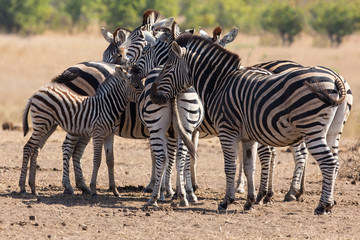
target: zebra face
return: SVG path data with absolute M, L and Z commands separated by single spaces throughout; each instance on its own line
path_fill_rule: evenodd
M 116 63 L 117 60 L 119 56 L 118 49 L 126 40 L 129 36 L 131 32 L 131 31 L 124 28 L 119 28 L 115 30 L 113 34 L 109 32 L 104 28 L 101 29 L 104 38 L 109 44 L 103 54 L 103 61 L 109 63 Z
M 191 82 L 189 76 L 189 72 L 187 64 L 184 58 L 186 54 L 186 49 L 180 46 L 174 41 L 172 45 L 168 60 L 165 65 L 163 69 L 153 84 L 150 93 L 150 97 L 152 101 L 156 104 L 164 104 L 170 99 L 184 90 L 191 86 Z

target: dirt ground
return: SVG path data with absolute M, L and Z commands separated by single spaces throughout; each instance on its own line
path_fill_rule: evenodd
M 116 181 L 121 191 L 121 197 L 117 198 L 106 191 L 108 187 L 107 169 L 104 159 L 97 180 L 99 196 L 94 200 L 77 190 L 73 196 L 64 195 L 61 182 L 62 172 L 62 159 L 61 146 L 66 133 L 59 131 L 55 132 L 45 145 L 38 158 L 37 182 L 38 198 L 29 194 L 21 197 L 18 186 L 23 147 L 30 136 L 23 137 L 21 131 L 0 131 L 0 228 L 0 239 L 185 239 L 360 239 L 359 231 L 360 227 L 360 145 L 359 141 L 360 127 L 360 112 L 359 107 L 360 75 L 359 66 L 360 62 L 359 33 L 345 38 L 343 44 L 336 49 L 316 44 L 317 38 L 306 33 L 297 38 L 294 44 L 288 47 L 262 45 L 263 37 L 239 34 L 235 42 L 228 45 L 229 49 L 239 54 L 245 66 L 276 59 L 288 59 L 307 65 L 322 65 L 333 69 L 341 74 L 350 84 L 355 99 L 350 117 L 345 127 L 339 155 L 341 167 L 335 188 L 336 205 L 331 215 L 315 216 L 313 212 L 319 201 L 322 177 L 319 168 L 312 158 L 309 159 L 306 174 L 306 189 L 304 200 L 300 202 L 283 202 L 284 196 L 288 190 L 294 166 L 291 153 L 285 148 L 278 148 L 274 182 L 275 190 L 274 203 L 270 205 L 258 205 L 250 212 L 243 212 L 244 195 L 237 194 L 236 202 L 230 206 L 226 214 L 217 214 L 217 205 L 223 199 L 225 192 L 225 177 L 221 149 L 217 138 L 200 140 L 199 150 L 198 177 L 200 188 L 197 192 L 199 203 L 185 208 L 171 208 L 171 201 L 159 202 L 159 209 L 144 210 L 144 206 L 151 195 L 142 191 L 150 179 L 150 158 L 148 142 L 144 140 L 115 139 L 115 161 Z M 44 35 L 27 37 L 15 35 L 0 34 L 0 123 L 9 121 L 20 127 L 22 112 L 26 101 L 38 88 L 69 67 L 79 62 L 101 59 L 102 54 L 107 45 L 98 28 L 96 32 L 76 35 L 48 33 Z M 89 184 L 92 168 L 92 149 L 89 145 L 83 157 L 84 176 Z M 71 168 L 72 183 L 74 187 L 74 176 Z M 257 165 L 257 184 L 260 169 Z M 176 180 L 173 176 L 173 187 Z
M 274 203 L 270 205 L 256 205 L 253 211 L 243 212 L 244 195 L 237 194 L 236 202 L 228 208 L 227 213 L 219 214 L 216 207 L 225 194 L 225 179 L 221 149 L 217 138 L 200 140 L 199 147 L 198 178 L 200 189 L 196 192 L 200 203 L 184 208 L 172 207 L 170 200 L 159 202 L 159 208 L 144 209 L 150 194 L 142 192 L 150 177 L 150 162 L 148 142 L 144 140 L 132 140 L 115 137 L 115 172 L 116 182 L 122 193 L 118 198 L 107 192 L 108 184 L 106 163 L 103 159 L 98 178 L 98 195 L 95 200 L 77 190 L 73 196 L 63 195 L 61 180 L 62 174 L 61 145 L 66 133 L 57 130 L 50 138 L 38 157 L 37 183 L 38 198 L 30 194 L 20 195 L 18 183 L 22 158 L 22 149 L 29 136 L 23 137 L 21 131 L 0 131 L 0 229 L 0 239 L 163 239 L 167 238 L 178 239 L 353 239 L 359 239 L 360 219 L 359 197 L 360 193 L 360 165 L 358 160 L 360 155 L 359 143 L 345 139 L 341 142 L 340 151 L 341 166 L 335 189 L 336 204 L 331 215 L 316 216 L 312 213 L 318 202 L 321 185 L 321 173 L 315 161 L 310 157 L 306 174 L 306 191 L 302 202 L 283 202 L 283 198 L 288 189 L 294 165 L 291 154 L 284 148 L 278 148 L 277 153 L 274 186 L 275 190 Z M 88 184 L 91 176 L 92 164 L 92 149 L 90 144 L 86 149 L 83 159 L 84 175 Z M 257 165 L 256 183 L 258 183 L 259 165 Z M 71 168 L 72 185 L 74 185 L 73 172 Z M 173 175 L 173 186 L 176 181 Z

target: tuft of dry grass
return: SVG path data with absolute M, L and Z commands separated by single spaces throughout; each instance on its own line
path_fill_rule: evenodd
M 72 35 L 55 33 L 38 36 L 27 37 L 14 35 L 0 35 L 0 108 L 0 123 L 10 121 L 16 124 L 21 123 L 22 112 L 27 99 L 41 86 L 70 66 L 79 62 L 94 60 L 101 60 L 103 51 L 107 47 L 107 43 L 103 38 L 99 29 L 98 33 Z M 242 64 L 246 66 L 266 61 L 278 59 L 286 59 L 296 61 L 304 65 L 321 65 L 333 69 L 342 75 L 349 82 L 353 92 L 354 104 L 352 112 L 344 130 L 344 136 L 357 138 L 360 133 L 360 121 L 359 108 L 356 104 L 359 100 L 360 80 L 360 73 L 358 69 L 360 62 L 360 49 L 358 45 L 360 35 L 353 35 L 347 38 L 339 48 L 319 47 L 314 44 L 314 37 L 304 34 L 297 38 L 292 46 L 288 47 L 276 46 L 262 46 L 261 37 L 240 34 L 233 43 L 229 44 L 228 49 L 237 52 L 242 58 Z

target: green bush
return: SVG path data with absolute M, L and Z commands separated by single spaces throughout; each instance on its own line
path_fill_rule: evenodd
M 318 32 L 327 34 L 331 43 L 331 45 L 336 47 L 340 45 L 344 36 L 351 34 L 357 29 L 359 21 L 359 6 L 351 1 L 331 1 L 333 2 L 325 1 L 319 1 L 310 8 L 310 12 L 311 18 L 310 23 L 314 30 Z
M 51 13 L 50 0 L 0 0 L 0 29 L 9 33 L 12 32 L 26 34 L 30 34 L 39 33 L 46 29 L 46 23 Z
M 264 10 L 261 15 L 260 23 L 263 29 L 266 31 L 274 33 L 279 34 L 282 40 L 282 44 L 285 46 L 288 45 L 288 46 L 292 44 L 296 35 L 300 33 L 303 29 L 304 23 L 303 15 L 299 8 L 293 7 L 289 5 L 285 2 L 275 2 L 266 6 Z

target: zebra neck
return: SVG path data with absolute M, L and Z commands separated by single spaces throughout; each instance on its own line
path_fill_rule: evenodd
M 206 57 L 203 57 L 190 66 L 190 78 L 193 83 L 192 84 L 198 93 L 203 102 L 206 102 L 210 99 L 225 87 L 229 82 L 228 76 L 238 69 L 238 62 L 233 63 L 233 59 L 225 57 L 227 55 L 221 56 L 221 55 L 209 61 Z
M 123 83 L 117 82 L 107 88 L 107 91 L 103 91 L 98 95 L 94 97 L 96 102 L 98 102 L 99 107 L 100 105 L 100 110 L 101 114 L 104 114 L 109 116 L 113 116 L 113 120 L 115 120 L 120 117 L 121 113 L 125 110 L 125 108 L 129 101 L 128 96 L 126 92 L 126 88 Z

